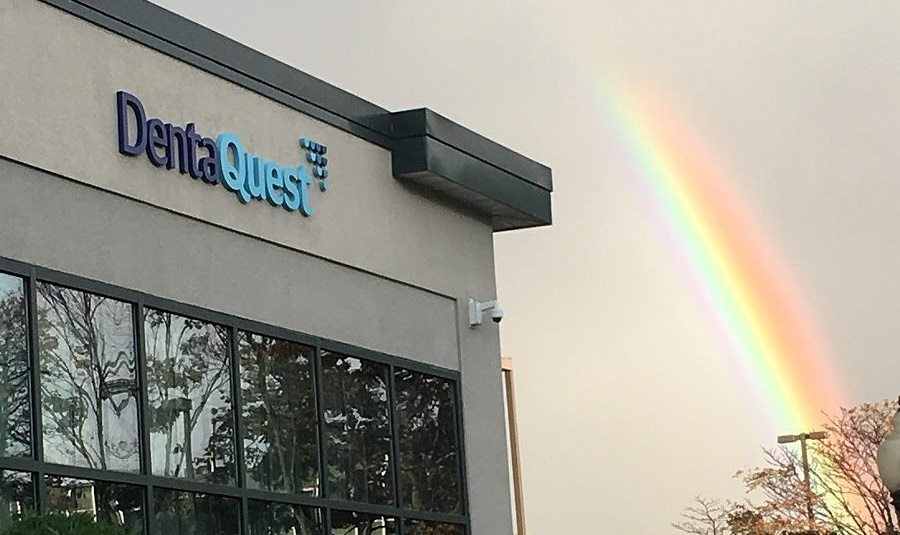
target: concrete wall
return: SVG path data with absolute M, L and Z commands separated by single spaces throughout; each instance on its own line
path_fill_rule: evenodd
M 0 3 L 0 203 L 0 255 L 168 298 L 461 371 L 471 517 L 475 535 L 509 534 L 511 529 L 497 329 L 490 323 L 478 331 L 469 330 L 465 304 L 468 297 L 489 298 L 495 295 L 491 225 L 410 191 L 391 177 L 389 152 L 241 88 L 33 0 L 10 0 Z M 302 160 L 297 138 L 310 137 L 327 145 L 331 187 L 327 193 L 313 192 L 314 217 L 308 218 L 257 202 L 242 206 L 225 187 L 205 185 L 184 175 L 154 167 L 144 157 L 128 158 L 117 153 L 114 96 L 122 88 L 141 98 L 149 115 L 180 125 L 195 121 L 198 131 L 210 137 L 228 129 L 237 133 L 250 151 L 289 166 Z

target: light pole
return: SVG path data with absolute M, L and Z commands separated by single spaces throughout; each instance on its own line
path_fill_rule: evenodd
M 782 444 L 791 443 L 799 441 L 801 445 L 801 455 L 804 478 L 804 483 L 807 501 L 807 515 L 809 523 L 809 529 L 814 532 L 814 520 L 812 496 L 812 491 L 809 472 L 809 464 L 808 457 L 807 440 L 821 440 L 827 438 L 827 433 L 823 431 L 813 431 L 815 432 L 803 433 L 796 435 L 782 435 L 777 438 L 777 443 Z
M 879 445 L 877 451 L 876 462 L 880 478 L 891 494 L 891 500 L 899 519 L 900 517 L 900 409 L 893 417 L 893 428 Z M 900 405 L 900 398 L 897 403 Z

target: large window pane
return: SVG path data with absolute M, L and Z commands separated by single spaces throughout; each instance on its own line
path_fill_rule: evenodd
M 264 502 L 251 500 L 249 504 L 249 522 L 250 530 L 249 535 L 324 535 L 322 523 L 322 515 L 319 509 L 297 505 Z
M 340 511 L 334 510 L 331 515 L 331 535 L 396 535 L 397 531 L 397 523 L 395 518 L 345 511 Z
M 238 535 L 240 531 L 240 503 L 237 499 L 211 495 L 173 490 L 154 489 L 156 523 L 159 533 L 167 535 Z
M 324 420 L 327 445 L 328 491 L 331 498 L 351 500 L 382 504 L 393 504 L 393 494 L 390 459 L 391 436 L 387 387 L 388 381 L 388 367 L 380 364 L 336 354 L 324 354 L 322 358 L 324 378 Z
M 35 494 L 32 474 L 28 473 L 2 470 L 0 474 L 0 529 L 16 521 L 22 514 L 35 508 Z
M 227 329 L 221 326 L 149 308 L 145 312 L 144 326 L 147 363 L 149 417 L 151 437 L 152 468 L 153 474 L 227 484 L 234 483 L 234 444 L 231 377 Z
M 459 479 L 456 398 L 453 382 L 424 374 L 396 368 L 395 377 L 397 412 L 399 429 L 400 473 L 400 486 L 403 506 L 418 510 L 451 513 L 460 513 L 460 484 Z
M 406 520 L 404 523 L 404 535 L 464 535 L 465 531 L 464 526 L 455 524 L 447 524 L 430 522 L 415 520 Z
M 241 379 L 243 438 L 247 486 L 266 490 L 318 495 L 319 488 L 315 401 L 312 363 L 314 349 L 296 343 L 240 332 L 238 341 L 241 367 Z
M 38 320 L 44 441 L 44 457 L 47 462 L 113 470 L 138 471 L 140 467 L 137 422 L 136 381 L 132 306 L 127 303 L 88 293 L 39 282 L 37 287 L 38 305 Z
M 144 533 L 144 490 L 137 486 L 55 476 L 47 476 L 46 480 L 49 511 L 61 513 L 84 513 L 92 515 L 96 520 L 117 525 L 124 526 L 129 533 L 138 534 Z
M 31 416 L 29 388 L 30 373 L 26 303 L 24 281 L 17 277 L 0 274 L 0 456 L 29 456 L 31 452 Z

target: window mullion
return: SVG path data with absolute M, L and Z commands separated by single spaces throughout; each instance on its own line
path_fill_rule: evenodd
M 31 405 L 31 427 L 32 457 L 39 463 L 43 463 L 43 429 L 42 410 L 39 336 L 38 319 L 36 270 L 32 267 L 27 280 L 27 314 L 29 342 Z M 38 511 L 47 511 L 48 501 L 43 469 L 39 469 L 35 474 L 35 486 Z
M 394 497 L 394 503 L 399 509 L 403 506 L 401 498 L 400 488 L 399 449 L 399 421 L 397 411 L 397 400 L 395 374 L 395 365 L 390 365 L 388 369 L 389 374 L 388 381 L 388 395 L 390 422 L 391 438 L 392 447 L 391 450 L 391 467 L 393 483 Z
M 328 488 L 327 467 L 327 441 L 325 425 L 324 392 L 324 377 L 321 346 L 317 343 L 315 347 L 315 351 L 313 360 L 314 372 L 314 385 L 316 412 L 317 428 L 317 447 L 319 470 L 319 493 L 321 497 L 327 498 L 329 494 Z
M 246 471 L 243 442 L 244 432 L 241 413 L 243 405 L 242 400 L 240 369 L 240 360 L 238 342 L 238 328 L 232 324 L 228 329 L 229 337 L 229 348 L 232 380 L 231 382 L 232 394 L 231 398 L 233 414 L 234 444 L 235 450 L 235 476 L 238 487 L 242 489 L 246 487 Z M 241 507 L 240 517 L 241 527 L 241 533 L 248 535 L 249 531 L 249 505 L 247 497 L 243 493 L 240 499 Z
M 150 426 L 149 391 L 147 377 L 147 366 L 144 321 L 144 303 L 142 299 L 133 304 L 135 332 L 135 353 L 137 361 L 138 399 L 139 406 L 138 415 L 140 439 L 141 465 L 141 472 L 149 478 L 152 474 L 152 457 L 150 441 Z M 145 525 L 149 533 L 157 533 L 156 518 L 154 511 L 155 502 L 154 497 L 154 490 L 152 484 L 144 487 L 145 505 Z

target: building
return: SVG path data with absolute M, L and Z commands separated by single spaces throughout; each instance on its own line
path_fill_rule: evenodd
M 470 328 L 469 300 L 490 301 L 495 297 L 492 232 L 550 224 L 551 170 L 426 109 L 390 112 L 142 0 L 7 0 L 0 5 L 0 497 L 3 523 L 25 510 L 86 511 L 141 533 L 174 535 L 291 534 L 508 535 L 512 530 L 497 326 L 490 322 Z

